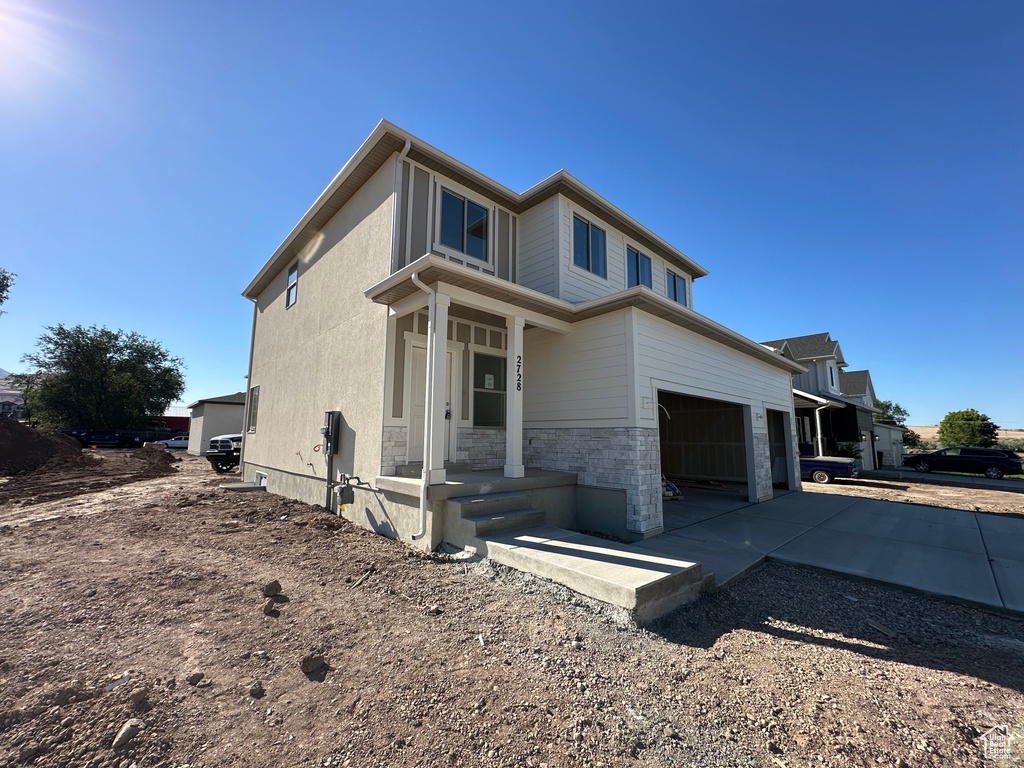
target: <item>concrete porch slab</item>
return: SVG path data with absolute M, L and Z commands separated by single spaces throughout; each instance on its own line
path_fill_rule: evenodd
M 713 573 L 715 587 L 721 589 L 741 578 L 762 564 L 766 559 L 764 554 L 750 549 L 744 549 L 717 543 L 688 538 L 682 535 L 667 534 L 633 545 L 634 549 L 653 553 L 663 556 L 692 560 L 700 563 L 705 576 Z
M 992 571 L 985 555 L 834 529 L 823 526 L 814 529 L 769 554 L 772 559 L 787 563 L 807 565 L 909 587 L 923 591 L 996 607 L 1003 608 Z
M 427 499 L 436 500 L 475 495 L 511 492 L 577 484 L 577 473 L 561 472 L 527 468 L 523 478 L 506 478 L 501 470 L 478 471 L 446 475 L 446 483 L 428 486 Z M 419 497 L 422 480 L 418 478 L 408 478 L 393 476 L 378 476 L 374 482 L 378 489 L 408 496 Z
M 632 546 L 548 526 L 480 537 L 484 555 L 497 562 L 562 584 L 580 593 L 629 610 L 638 622 L 645 623 L 695 598 L 699 594 L 703 580 L 702 569 L 699 563 L 639 550 Z

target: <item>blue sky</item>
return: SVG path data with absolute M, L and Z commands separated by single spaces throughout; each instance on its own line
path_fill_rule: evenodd
M 913 424 L 935 424 L 947 411 L 975 407 L 1006 428 L 1024 429 L 1020 309 L 1024 292 L 1024 3 L 806 2 L 539 3 L 137 2 L 133 0 L 0 0 L 0 266 L 19 275 L 0 322 L 0 368 L 18 370 L 45 326 L 64 323 L 131 329 L 158 340 L 187 363 L 185 402 L 244 389 L 252 306 L 239 293 L 380 118 L 386 118 L 513 189 L 523 190 L 563 167 L 711 271 L 694 285 L 694 309 L 756 340 L 829 331 L 841 344 L 852 369 L 870 368 L 878 396 L 903 403 Z

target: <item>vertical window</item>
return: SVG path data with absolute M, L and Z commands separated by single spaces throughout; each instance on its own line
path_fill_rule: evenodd
M 474 380 L 473 417 L 474 427 L 505 427 L 506 358 L 476 353 L 474 353 Z
M 831 382 L 831 385 L 834 389 L 836 386 L 836 379 L 835 368 L 829 364 L 829 370 Z
M 440 244 L 485 262 L 488 258 L 489 212 L 487 208 L 442 188 L 440 235 Z
M 574 216 L 573 229 L 573 256 L 574 264 L 593 273 L 602 277 L 606 277 L 606 232 L 578 216 Z
M 297 298 L 298 266 L 297 263 L 288 270 L 288 278 L 286 294 L 286 308 L 296 304 Z
M 668 298 L 686 306 L 687 302 L 686 291 L 686 281 L 684 277 L 677 275 L 668 269 L 666 272 L 667 282 L 667 292 Z
M 248 433 L 254 433 L 256 430 L 259 394 L 259 386 L 253 386 L 249 392 L 249 409 L 247 429 Z
M 651 259 L 647 256 L 631 248 L 627 248 L 627 259 L 628 287 L 633 287 L 639 285 L 643 285 L 649 288 L 652 288 L 651 265 Z

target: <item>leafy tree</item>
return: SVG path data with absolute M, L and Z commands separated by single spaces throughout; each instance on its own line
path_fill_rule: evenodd
M 996 444 L 998 436 L 998 426 L 991 421 L 989 417 L 973 409 L 948 413 L 940 423 L 937 436 L 939 444 L 946 446 L 956 446 L 991 447 Z
M 908 411 L 898 404 L 892 401 L 884 400 L 874 400 L 874 407 L 881 411 L 875 418 L 878 423 L 898 426 L 903 427 L 909 415 Z
M 912 430 L 909 429 L 904 432 L 903 439 L 904 446 L 908 448 L 921 448 L 923 443 L 921 436 Z
M 9 297 L 10 288 L 13 284 L 16 275 L 0 267 L 0 305 L 3 305 Z
M 162 414 L 170 403 L 181 395 L 184 389 L 183 361 L 170 355 L 161 345 L 134 332 L 82 326 L 67 327 L 61 324 L 47 329 L 37 342 L 38 352 L 26 355 L 21 359 L 36 369 L 25 398 L 33 419 L 42 426 L 53 429 L 119 429 L 144 427 L 151 417 Z M 22 374 L 23 383 L 29 383 Z

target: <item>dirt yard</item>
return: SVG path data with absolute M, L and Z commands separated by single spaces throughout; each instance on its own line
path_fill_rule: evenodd
M 58 471 L 15 477 L 0 488 L 0 766 L 106 767 L 313 766 L 665 766 L 987 766 L 980 737 L 990 727 L 1024 720 L 1024 624 L 1019 620 L 838 576 L 771 564 L 718 595 L 705 597 L 641 632 L 615 611 L 539 580 L 482 563 L 424 555 L 304 505 L 262 493 L 228 493 L 203 460 L 186 456 L 154 478 L 124 454 L 106 453 L 72 484 Z M 264 598 L 263 587 L 277 579 L 281 594 Z
M 802 485 L 806 492 L 846 495 L 988 513 L 1014 515 L 1024 518 L 1024 481 L 1020 481 L 1021 492 L 996 491 L 973 487 L 961 487 L 928 483 L 927 479 L 899 480 L 861 479 L 837 479 L 832 484 L 821 485 L 806 481 Z

